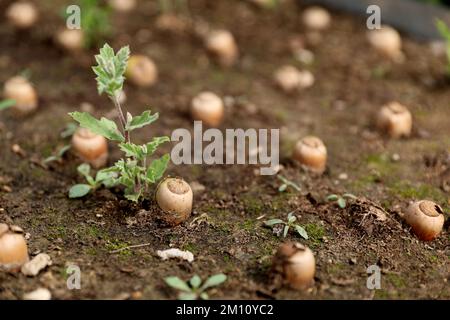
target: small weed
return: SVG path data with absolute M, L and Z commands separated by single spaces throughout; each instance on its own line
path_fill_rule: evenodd
M 195 300 L 199 299 L 205 300 L 209 299 L 209 295 L 206 292 L 207 289 L 218 286 L 219 285 L 226 281 L 227 277 L 225 274 L 220 273 L 212 276 L 202 283 L 201 279 L 198 275 L 194 275 L 188 282 L 182 280 L 178 277 L 174 276 L 168 277 L 164 279 L 167 285 L 179 291 L 178 299 L 183 300 Z
M 347 204 L 347 199 L 357 200 L 356 199 L 358 198 L 354 195 L 349 193 L 345 193 L 342 195 L 332 194 L 327 196 L 325 200 L 328 202 L 336 202 L 338 206 L 342 209 L 346 208 Z
M 273 229 L 275 229 L 275 226 L 280 225 L 284 225 L 282 233 L 285 238 L 292 227 L 299 235 L 305 239 L 308 239 L 308 235 L 306 231 L 303 227 L 296 223 L 297 217 L 293 215 L 294 211 L 289 213 L 287 217 L 287 221 L 284 221 L 280 219 L 272 219 L 265 221 L 264 222 L 265 225 L 272 228 Z
M 299 186 L 295 183 L 280 175 L 278 175 L 277 177 L 280 181 L 281 179 L 282 184 L 278 189 L 279 192 L 283 192 L 287 190 L 288 187 L 291 187 L 297 191 L 300 192 L 301 190 L 300 186 Z

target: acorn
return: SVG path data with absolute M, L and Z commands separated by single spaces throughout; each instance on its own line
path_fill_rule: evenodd
M 38 18 L 38 13 L 37 9 L 33 3 L 25 1 L 21 1 L 19 2 L 15 2 L 10 5 L 6 10 L 6 15 L 11 24 L 17 28 L 22 29 L 27 29 L 32 27 L 36 22 Z
M 115 10 L 119 12 L 126 13 L 131 11 L 136 8 L 137 2 L 136 0 L 109 0 L 109 5 Z
M 397 102 L 391 102 L 382 107 L 379 112 L 377 116 L 376 123 L 377 127 L 384 133 L 388 135 L 393 138 L 407 137 L 411 135 L 412 129 L 412 116 L 409 110 L 403 105 Z
M 230 31 L 224 30 L 215 30 L 208 33 L 205 40 L 205 46 L 208 51 L 214 56 L 219 64 L 225 67 L 229 67 L 235 64 L 238 58 L 239 54 L 238 47 L 233 36 Z
M 100 135 L 94 133 L 90 130 L 86 128 L 78 128 L 72 137 L 71 143 L 74 151 L 83 161 L 90 164 L 95 168 L 99 168 L 105 166 L 107 162 L 108 158 L 108 144 L 106 138 Z
M 286 284 L 295 289 L 300 290 L 310 287 L 313 283 L 316 268 L 314 255 L 309 248 L 299 243 L 286 242 L 280 245 L 273 260 L 272 271 L 282 275 Z
M 11 108 L 12 112 L 17 115 L 25 115 L 29 114 L 33 112 L 37 109 L 38 105 L 38 99 L 37 94 L 34 88 L 30 82 L 25 78 L 21 76 L 16 76 L 12 78 L 5 82 L 4 87 L 4 92 L 3 94 L 6 99 L 11 99 L 15 101 L 15 104 Z
M 58 45 L 59 45 L 64 49 L 70 52 L 78 52 L 84 49 L 85 43 L 84 34 L 81 29 L 62 29 L 56 34 L 55 39 Z
M 191 106 L 191 114 L 193 119 L 203 121 L 207 125 L 211 127 L 215 127 L 219 125 L 223 119 L 224 113 L 224 105 L 223 101 L 220 97 L 215 94 L 211 92 L 202 92 L 192 99 Z
M 383 25 L 381 29 L 377 29 L 371 30 L 367 32 L 367 38 L 370 44 L 377 50 L 382 54 L 396 61 L 401 62 L 404 58 L 402 51 L 402 42 L 400 34 L 396 30 L 389 26 Z
M 328 11 L 322 8 L 317 6 L 312 7 L 308 8 L 302 13 L 302 22 L 308 29 L 316 31 L 321 31 L 326 29 L 330 27 L 331 21 L 331 17 Z
M 281 67 L 275 71 L 274 76 L 274 80 L 277 85 L 284 91 L 288 93 L 301 89 L 304 89 L 310 87 L 314 84 L 315 79 L 313 74 L 309 71 L 301 71 L 293 66 L 287 65 Z
M 28 251 L 27 245 L 25 239 L 22 234 L 14 232 L 7 224 L 1 223 L 0 226 L 0 269 L 4 269 L 10 271 L 14 271 L 18 270 L 21 266 L 29 260 Z
M 142 55 L 133 55 L 129 58 L 125 75 L 128 79 L 136 85 L 144 87 L 149 87 L 155 84 L 158 78 L 158 72 L 156 64 L 149 57 Z
M 425 200 L 421 200 L 413 203 L 409 205 L 404 216 L 405 221 L 411 226 L 412 230 L 420 240 L 426 241 L 430 241 L 434 239 L 439 235 L 443 228 L 445 218 L 441 207 L 435 203 L 431 201 Z
M 321 174 L 325 171 L 326 167 L 327 159 L 327 150 L 322 140 L 317 137 L 313 136 L 307 136 L 296 143 L 293 154 L 292 158 L 298 162 L 307 169 L 315 173 Z
M 193 193 L 189 184 L 182 179 L 178 178 L 167 178 L 159 184 L 156 193 L 156 201 L 164 213 L 161 219 L 171 226 L 177 225 L 188 219 L 192 211 L 193 199 Z

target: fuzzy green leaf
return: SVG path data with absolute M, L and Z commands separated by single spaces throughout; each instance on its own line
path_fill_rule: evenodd
M 16 103 L 16 101 L 12 99 L 5 99 L 7 100 L 0 101 L 0 111 L 11 107 L 15 105 Z
M 346 200 L 344 198 L 340 197 L 337 202 L 339 207 L 343 209 L 346 207 Z
M 287 235 L 289 230 L 289 226 L 287 224 L 284 228 L 283 233 L 283 234 L 284 239 Z
M 193 292 L 183 292 L 179 294 L 178 297 L 179 300 L 196 300 L 197 298 L 197 294 Z
M 206 280 L 204 284 L 202 285 L 201 290 L 203 291 L 209 288 L 220 285 L 221 284 L 226 281 L 227 277 L 226 275 L 221 273 L 222 274 L 217 274 L 212 276 Z
M 164 279 L 166 283 L 166 284 L 175 289 L 186 292 L 191 292 L 191 290 L 187 284 L 186 283 L 186 282 L 175 276 L 171 276 Z
M 296 225 L 295 228 L 299 235 L 305 239 L 308 239 L 308 235 L 305 229 L 302 227 L 298 225 Z
M 146 146 L 146 155 L 152 155 L 157 149 L 161 144 L 168 142 L 170 142 L 170 141 L 169 137 L 165 136 L 161 137 L 154 137 L 151 142 L 147 143 Z
M 159 115 L 158 113 L 152 114 L 151 115 L 151 111 L 144 111 L 140 116 L 136 116 L 131 119 L 132 120 L 127 123 L 126 129 L 131 131 L 136 129 L 141 128 L 152 123 L 158 119 Z
M 84 196 L 88 194 L 92 189 L 92 187 L 86 184 L 78 184 L 73 186 L 72 186 L 70 190 L 69 191 L 69 198 L 79 198 Z
M 334 201 L 338 200 L 339 197 L 337 195 L 333 194 L 326 197 L 327 202 L 328 201 Z
M 198 275 L 194 275 L 190 280 L 189 282 L 192 288 L 197 289 L 201 284 L 201 279 Z
M 146 176 L 148 180 L 152 183 L 154 183 L 160 179 L 164 173 L 167 167 L 170 158 L 169 154 L 165 154 L 165 155 L 158 159 L 154 160 L 148 168 Z
M 267 221 L 264 221 L 264 224 L 267 226 L 272 226 L 278 224 L 283 224 L 284 222 L 280 219 L 271 219 Z
M 73 112 L 68 114 L 81 125 L 79 126 L 89 129 L 94 133 L 101 135 L 110 140 L 118 141 L 123 143 L 125 140 L 123 136 L 119 131 L 115 122 L 112 121 L 103 117 L 99 121 L 86 112 Z

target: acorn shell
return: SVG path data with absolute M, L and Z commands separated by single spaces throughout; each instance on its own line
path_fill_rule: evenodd
M 193 193 L 189 184 L 182 179 L 178 178 L 167 178 L 158 186 L 156 194 L 156 200 L 159 206 L 163 211 L 162 219 L 171 226 L 177 225 L 188 219 L 192 211 Z
M 108 157 L 108 144 L 106 138 L 100 135 L 98 135 L 85 128 L 79 128 L 74 134 L 71 141 L 72 147 L 75 153 L 85 162 L 90 163 L 94 168 L 99 168 L 105 165 L 107 161 Z
M 439 235 L 442 230 L 444 223 L 445 218 L 444 217 L 442 208 L 435 203 L 431 201 L 425 200 L 412 203 L 407 209 L 404 216 L 406 222 L 411 226 L 412 230 L 417 236 L 420 239 L 424 241 L 430 241 L 434 239 Z
M 7 270 L 15 270 L 21 267 L 24 263 L 28 262 L 29 258 L 27 245 L 25 239 L 22 234 L 12 232 L 6 224 L 0 224 L 0 268 Z
M 294 149 L 293 158 L 309 170 L 316 173 L 321 174 L 325 171 L 326 167 L 327 159 L 327 150 L 322 140 L 314 136 L 307 136 L 300 140 L 296 145 Z

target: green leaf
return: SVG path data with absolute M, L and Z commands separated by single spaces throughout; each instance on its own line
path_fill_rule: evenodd
M 289 226 L 287 224 L 284 228 L 283 233 L 283 234 L 284 239 L 287 235 L 289 230 Z
M 178 297 L 179 300 L 196 300 L 198 297 L 196 293 L 192 292 L 183 292 L 179 294 Z
M 111 168 L 106 168 L 108 169 L 103 169 L 97 172 L 95 180 L 98 184 L 99 183 L 112 178 L 117 178 L 117 172 L 109 170 Z
M 283 222 L 281 219 L 271 219 L 269 220 L 264 222 L 264 224 L 268 226 L 272 226 L 278 224 L 284 224 L 284 220 Z
M 338 200 L 339 197 L 337 195 L 333 194 L 326 197 L 327 202 L 328 201 L 334 201 Z
M 122 134 L 118 130 L 116 123 L 110 120 L 103 117 L 99 120 L 96 119 L 86 112 L 73 112 L 68 114 L 81 125 L 79 126 L 89 129 L 94 133 L 101 135 L 110 140 L 118 141 L 123 143 L 125 140 Z
M 86 184 L 78 184 L 73 186 L 72 186 L 70 190 L 69 191 L 69 198 L 79 198 L 84 196 L 88 194 L 92 189 L 92 187 Z
M 120 142 L 119 147 L 126 155 L 126 157 L 134 157 L 138 159 L 142 159 L 144 155 L 143 152 L 142 147 L 132 143 L 121 143 Z
M 305 239 L 308 239 L 308 235 L 305 229 L 302 227 L 298 225 L 295 226 L 296 231 L 300 234 L 299 235 Z
M 129 183 L 130 187 L 126 190 L 125 194 L 125 198 L 129 200 L 134 202 L 138 202 L 142 194 L 142 190 L 140 190 L 136 192 L 134 190 L 134 183 L 133 181 L 130 185 Z
M 167 167 L 170 158 L 169 154 L 165 154 L 165 155 L 158 159 L 154 160 L 148 168 L 146 176 L 148 180 L 152 183 L 154 183 L 160 179 L 164 173 Z
M 175 289 L 186 292 L 192 292 L 191 288 L 186 284 L 186 282 L 175 276 L 171 276 L 173 277 L 168 277 L 164 279 L 166 283 L 166 284 Z
M 7 100 L 0 101 L 0 111 L 11 107 L 15 105 L 16 103 L 16 101 L 12 99 L 5 99 Z
M 200 294 L 200 298 L 203 300 L 208 300 L 209 299 L 209 295 L 205 292 L 204 292 Z
M 349 193 L 346 193 L 342 195 L 344 196 L 342 197 L 356 200 L 357 198 L 358 197 L 354 195 Z
M 151 142 L 147 143 L 146 146 L 146 155 L 151 155 L 156 151 L 159 146 L 160 145 L 166 142 L 170 142 L 170 138 L 166 136 L 161 136 L 163 137 L 154 137 Z
M 209 288 L 220 285 L 221 284 L 226 281 L 227 277 L 226 275 L 221 273 L 222 274 L 217 274 L 212 276 L 206 280 L 204 284 L 202 285 L 201 290 L 203 291 Z
M 339 207 L 343 209 L 346 207 L 346 202 L 344 198 L 340 197 L 337 202 Z
M 194 275 L 190 280 L 190 284 L 192 288 L 197 289 L 201 284 L 201 279 L 198 275 Z
M 89 164 L 83 163 L 84 164 L 80 164 L 77 168 L 78 173 L 83 176 L 86 177 L 90 176 L 90 172 L 91 168 Z
M 59 150 L 57 154 L 60 159 L 69 149 L 70 151 L 71 145 L 66 145 L 64 146 Z
M 284 192 L 287 188 L 287 184 L 282 184 L 278 189 L 279 192 Z
M 71 122 L 70 124 L 69 122 L 63 131 L 60 135 L 63 139 L 70 137 L 74 134 L 78 127 L 79 126 L 75 123 Z
M 159 115 L 160 114 L 156 113 L 152 115 L 150 111 L 145 111 L 139 116 L 137 116 L 133 117 L 129 123 L 127 123 L 126 129 L 131 131 L 136 129 L 141 128 L 152 123 L 158 119 Z
M 447 41 L 450 41 L 450 30 L 446 23 L 442 20 L 440 19 L 436 19 L 436 27 L 441 36 Z

